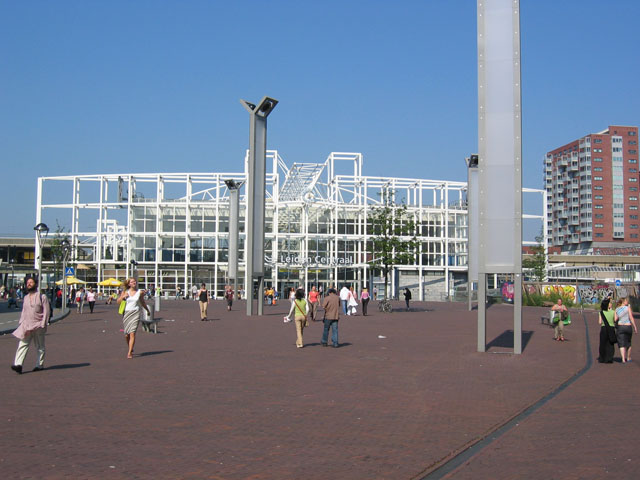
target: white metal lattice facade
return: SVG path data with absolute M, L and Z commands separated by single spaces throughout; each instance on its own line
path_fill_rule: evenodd
M 391 293 L 408 286 L 416 299 L 439 299 L 449 294 L 454 284 L 466 282 L 467 260 L 467 226 L 466 183 L 391 177 L 362 176 L 363 157 L 360 153 L 331 153 L 324 163 L 298 163 L 288 166 L 276 151 L 269 151 L 267 158 L 266 225 L 265 256 L 267 263 L 265 285 L 272 285 L 281 291 L 290 286 L 355 284 L 357 289 L 372 283 L 381 289 L 381 279 L 373 277 L 368 261 L 373 257 L 367 248 L 370 235 L 367 220 L 370 208 L 380 202 L 380 193 L 387 189 L 394 190 L 396 202 L 405 202 L 418 228 L 419 251 L 414 264 L 396 266 L 391 277 Z M 37 220 L 68 229 L 75 256 L 74 261 L 90 268 L 85 273 L 91 282 L 113 276 L 123 278 L 131 273 L 131 260 L 136 260 L 140 280 L 144 287 L 156 286 L 173 293 L 178 286 L 185 291 L 204 281 L 219 296 L 228 280 L 229 194 L 224 180 L 245 181 L 245 173 L 170 173 L 85 175 L 39 178 Z M 240 278 L 244 277 L 244 231 L 245 197 L 240 195 Z

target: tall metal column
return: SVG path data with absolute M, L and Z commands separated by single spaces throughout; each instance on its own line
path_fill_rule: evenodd
M 479 228 L 478 215 L 479 204 L 478 191 L 478 155 L 473 154 L 466 159 L 468 170 L 467 193 L 468 231 L 467 239 L 468 243 L 467 247 L 468 261 L 468 310 L 471 311 L 473 303 L 472 297 L 473 287 L 473 283 L 478 281 L 478 232 Z
M 229 253 L 228 260 L 229 266 L 228 271 L 229 281 L 233 283 L 233 294 L 237 296 L 238 280 L 238 254 L 239 232 L 239 191 L 245 181 L 239 182 L 231 179 L 224 182 L 229 190 Z
M 478 31 L 478 147 L 479 219 L 479 251 L 478 266 L 479 282 L 478 315 L 479 327 L 485 321 L 486 309 L 486 290 L 480 287 L 488 274 L 514 274 L 514 354 L 520 354 L 522 350 L 522 320 L 521 316 L 522 290 L 522 147 L 520 33 L 520 0 L 477 0 Z
M 256 297 L 254 279 L 258 281 L 258 290 L 257 301 L 258 309 L 257 314 L 262 315 L 263 311 L 262 292 L 264 281 L 264 251 L 266 168 L 266 152 L 267 118 L 279 101 L 265 96 L 257 106 L 244 100 L 239 100 L 250 114 L 250 130 L 249 153 L 246 194 L 247 202 L 247 213 L 245 225 L 246 231 L 245 251 L 247 288 L 247 315 L 254 315 L 254 301 Z

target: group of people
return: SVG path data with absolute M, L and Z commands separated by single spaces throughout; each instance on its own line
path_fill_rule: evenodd
M 339 292 L 339 297 L 341 304 L 342 310 L 345 315 L 357 315 L 357 308 L 359 305 L 358 300 L 358 296 L 355 292 L 353 286 L 344 285 Z M 362 312 L 363 316 L 367 316 L 367 309 L 370 298 L 370 295 L 367 288 L 363 288 L 359 296 L 359 299 L 362 305 Z
M 93 313 L 96 300 L 96 294 L 91 286 L 86 291 L 84 287 L 82 287 L 76 291 L 74 295 L 72 295 L 75 299 L 77 313 L 83 314 L 84 304 L 87 303 L 90 309 L 90 313 Z
M 319 293 L 314 285 L 309 293 L 309 300 L 306 299 L 304 289 L 300 288 L 297 289 L 292 300 L 289 313 L 284 319 L 285 322 L 295 321 L 296 331 L 296 348 L 304 348 L 303 333 L 305 328 L 309 326 L 309 318 L 313 321 L 318 321 L 317 310 L 319 302 Z M 340 307 L 341 300 L 337 292 L 334 288 L 330 288 L 327 295 L 323 300 L 321 305 L 324 310 L 323 321 L 324 325 L 321 343 L 323 347 L 328 347 L 328 341 L 329 331 L 331 331 L 331 341 L 334 348 L 339 348 L 338 329 L 338 324 L 341 306 Z
M 638 331 L 628 297 L 619 298 L 615 304 L 612 298 L 608 297 L 601 301 L 598 322 L 600 326 L 598 363 L 613 363 L 616 343 L 618 346 L 623 364 L 631 361 L 632 335 Z M 554 327 L 554 340 L 564 342 L 564 326 L 569 317 L 568 310 L 560 297 L 557 302 L 552 308 L 554 315 L 553 323 Z
M 339 348 L 338 325 L 341 309 L 345 315 L 355 315 L 358 304 L 353 287 L 344 286 L 339 295 L 335 288 L 330 288 L 323 299 L 317 287 L 313 286 L 307 299 L 303 288 L 297 288 L 291 298 L 291 308 L 285 321 L 295 321 L 297 335 L 296 347 L 303 348 L 303 331 L 309 324 L 309 320 L 318 321 L 318 308 L 322 307 L 324 314 L 322 320 L 324 324 L 321 342 L 322 346 L 328 346 L 330 332 L 332 347 Z M 28 278 L 26 285 L 26 295 L 18 327 L 12 334 L 20 340 L 12 368 L 16 373 L 22 373 L 23 363 L 31 342 L 35 343 L 38 353 L 35 371 L 42 370 L 44 366 L 45 350 L 45 335 L 51 314 L 50 304 L 47 296 L 38 292 L 36 278 Z M 146 291 L 138 288 L 137 278 L 129 278 L 125 283 L 124 288 L 118 292 L 116 302 L 123 317 L 123 330 L 127 348 L 127 359 L 133 358 L 137 330 L 145 312 L 150 318 L 151 312 L 145 301 Z M 88 302 L 92 313 L 95 303 L 95 294 L 90 286 L 86 292 L 83 287 L 74 292 L 78 313 L 82 313 L 84 303 Z M 195 295 L 200 305 L 200 320 L 206 322 L 211 296 L 203 282 Z M 359 296 L 363 310 L 363 315 L 367 315 L 367 306 L 370 299 L 368 289 L 364 288 Z M 224 296 L 227 303 L 227 309 L 231 310 L 235 293 L 230 285 L 226 285 Z
M 598 362 L 603 363 L 613 363 L 613 359 L 615 348 L 617 342 L 623 364 L 631 362 L 631 341 L 633 333 L 637 333 L 637 328 L 631 307 L 629 305 L 629 298 L 619 298 L 614 308 L 613 299 L 607 298 L 601 302 L 601 309 L 599 315 L 599 323 L 601 326 L 599 342 L 599 353 Z

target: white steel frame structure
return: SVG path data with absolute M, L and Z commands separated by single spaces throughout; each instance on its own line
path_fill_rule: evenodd
M 321 285 L 326 288 L 347 283 L 360 287 L 376 285 L 381 290 L 382 279 L 375 277 L 369 264 L 372 256 L 367 247 L 370 236 L 367 220 L 370 208 L 380 203 L 380 193 L 389 189 L 395 191 L 395 200 L 406 204 L 418 227 L 417 236 L 420 245 L 415 264 L 395 266 L 391 280 L 391 295 L 408 286 L 419 300 L 439 300 L 451 294 L 454 284 L 466 282 L 468 220 L 466 202 L 466 182 L 457 182 L 387 177 L 362 176 L 363 158 L 361 153 L 332 152 L 323 163 L 298 163 L 288 166 L 276 151 L 268 151 L 266 182 L 265 285 L 273 285 L 280 291 L 289 286 Z M 129 275 L 131 259 L 136 261 L 140 283 L 146 288 L 153 285 L 173 294 L 179 286 L 185 293 L 195 284 L 205 282 L 216 295 L 221 295 L 228 278 L 229 192 L 224 180 L 246 181 L 246 156 L 244 173 L 167 173 L 82 175 L 38 178 L 37 217 L 51 225 L 58 224 L 68 231 L 73 253 L 72 263 L 81 263 L 89 267 L 87 281 L 97 282 L 112 276 L 123 278 Z M 239 277 L 244 278 L 244 256 L 246 196 L 240 191 L 240 220 Z

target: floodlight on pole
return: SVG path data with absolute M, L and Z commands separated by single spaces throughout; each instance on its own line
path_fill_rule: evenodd
M 49 227 L 44 223 L 39 223 L 33 228 L 36 232 L 38 247 L 37 267 L 38 275 L 37 279 L 38 281 L 38 288 L 41 289 L 42 269 L 42 256 L 44 243 L 49 232 Z
M 265 96 L 257 105 L 240 99 L 241 103 L 250 114 L 250 130 L 249 153 L 246 194 L 247 204 L 245 254 L 246 269 L 245 269 L 247 293 L 247 315 L 252 315 L 254 311 L 253 303 L 255 298 L 258 297 L 258 315 L 262 315 L 263 303 L 260 299 L 264 280 L 264 246 L 265 214 L 266 166 L 266 152 L 267 118 L 277 104 L 277 100 Z M 258 279 L 258 296 L 254 290 L 254 278 Z
M 63 279 L 62 302 L 62 307 L 63 315 L 66 311 L 67 305 L 67 284 L 66 265 L 69 255 L 71 251 L 71 247 L 68 240 L 64 239 L 61 241 L 61 245 L 63 257 Z
M 468 308 L 470 312 L 472 308 L 473 284 L 478 281 L 478 231 L 479 225 L 478 210 L 479 206 L 478 195 L 478 154 L 473 154 L 465 159 L 468 168 L 467 189 L 468 234 L 467 238 L 468 244 L 467 252 L 468 256 Z
M 229 265 L 228 272 L 229 283 L 233 282 L 233 287 L 234 295 L 237 295 L 238 266 L 239 232 L 239 190 L 244 185 L 244 181 L 238 182 L 232 179 L 229 179 L 224 181 L 229 191 L 229 252 L 228 261 Z

